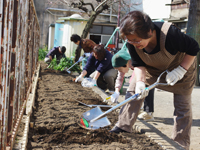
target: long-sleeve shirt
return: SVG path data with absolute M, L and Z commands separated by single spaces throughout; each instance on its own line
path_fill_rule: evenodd
M 121 89 L 123 82 L 125 74 L 125 73 L 118 71 L 118 73 L 115 84 L 115 88 L 117 88 Z
M 115 88 L 117 88 L 121 89 L 121 87 L 122 87 L 125 74 L 125 73 L 118 71 L 118 73 L 115 83 Z M 130 67 L 129 68 L 133 70 L 134 67 L 130 64 Z
M 96 59 L 93 55 L 93 54 L 92 52 L 89 58 L 88 58 L 86 66 L 82 69 L 85 70 L 88 72 L 91 70 L 95 70 L 94 69 L 101 73 L 104 73 L 113 68 L 111 61 L 112 57 L 112 54 L 108 51 L 106 49 L 106 54 L 104 59 L 100 61 Z

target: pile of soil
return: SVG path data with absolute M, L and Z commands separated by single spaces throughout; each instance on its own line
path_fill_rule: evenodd
M 28 150 L 45 149 L 45 150 L 58 149 L 96 149 L 106 149 L 113 150 L 117 149 L 146 150 L 155 150 L 162 149 L 159 145 L 143 134 L 135 133 L 119 133 L 121 134 L 110 133 L 109 131 L 114 125 L 118 119 L 118 114 L 116 110 L 107 115 L 108 118 L 112 124 L 110 126 L 106 127 L 96 130 L 88 130 L 83 128 L 79 126 L 80 118 L 81 114 L 91 109 L 91 108 L 82 105 L 75 100 L 81 101 L 87 104 L 97 104 L 106 105 L 101 98 L 97 93 L 93 92 L 91 88 L 86 88 L 82 87 L 80 83 L 73 82 L 74 76 L 70 75 L 65 72 L 55 71 L 56 70 L 44 69 L 48 66 L 44 63 L 40 62 L 41 66 L 41 70 L 37 88 L 35 104 L 34 110 L 31 117 L 31 122 L 35 125 L 29 129 L 29 137 L 27 147 Z

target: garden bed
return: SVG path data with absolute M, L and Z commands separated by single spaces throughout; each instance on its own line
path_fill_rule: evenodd
M 114 111 L 107 115 L 108 118 L 112 124 L 109 126 L 101 129 L 95 130 L 88 130 L 81 128 L 78 124 L 80 115 L 85 112 L 91 109 L 89 107 L 81 105 L 77 102 L 75 100 L 81 101 L 87 104 L 101 104 L 105 105 L 101 97 L 90 88 L 83 88 L 80 83 L 73 83 L 74 76 L 68 74 L 63 72 L 48 69 L 44 69 L 48 66 L 44 63 L 40 62 L 41 66 L 41 70 L 40 79 L 38 83 L 36 94 L 35 106 L 31 118 L 31 124 L 33 124 L 29 131 L 27 149 L 29 150 L 44 149 L 48 150 L 55 149 L 119 149 L 126 149 L 155 150 L 162 149 L 159 145 L 143 134 L 133 133 L 123 133 L 117 134 L 113 133 L 109 133 L 109 131 L 114 125 L 118 119 L 118 113 Z

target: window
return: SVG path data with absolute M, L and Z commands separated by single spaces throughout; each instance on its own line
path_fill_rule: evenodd
M 103 26 L 103 29 L 102 34 L 112 35 L 113 31 L 114 31 L 114 27 L 110 26 Z
M 99 26 L 95 25 L 90 29 L 90 33 L 99 34 L 101 34 L 102 28 L 102 26 Z
M 101 43 L 101 36 L 99 35 L 90 35 L 90 39 L 96 43 L 97 44 Z
M 95 25 L 90 29 L 90 33 L 97 34 L 102 34 L 111 35 L 113 32 L 115 28 L 114 26 L 105 26 Z
M 115 44 L 116 36 L 116 34 L 114 35 L 110 41 L 109 40 L 110 38 L 114 31 L 116 27 L 117 26 L 96 25 L 92 25 L 94 26 L 90 29 L 89 38 L 94 41 L 94 42 L 98 44 L 100 43 L 104 45 L 108 44 L 107 43 L 113 45 Z M 119 39 L 119 46 L 120 48 L 122 44 L 122 40 L 120 39 Z M 109 41 L 109 43 L 107 42 Z

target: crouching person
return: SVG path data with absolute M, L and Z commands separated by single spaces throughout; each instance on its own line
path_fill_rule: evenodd
M 109 51 L 105 50 L 103 45 L 96 45 L 93 50 L 93 52 L 88 59 L 88 60 L 81 74 L 76 78 L 75 82 L 79 82 L 83 80 L 84 77 L 87 73 L 88 72 L 94 71 L 90 76 L 92 79 L 91 83 L 92 81 L 93 86 L 97 85 L 99 87 L 104 90 L 110 89 L 108 90 L 113 91 L 115 90 L 115 82 L 117 75 L 117 70 L 116 70 L 112 67 L 111 58 L 112 60 L 112 55 Z
M 47 64 L 50 64 L 53 58 L 56 56 L 57 63 L 59 63 L 61 58 L 64 57 L 66 57 L 64 53 L 66 52 L 66 47 L 64 46 L 60 46 L 62 47 L 59 46 L 57 47 L 53 47 L 47 54 L 44 60 Z

